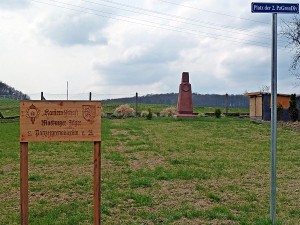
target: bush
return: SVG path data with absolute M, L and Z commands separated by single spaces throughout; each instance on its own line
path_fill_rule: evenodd
M 141 117 L 145 117 L 146 118 L 149 113 L 150 112 L 143 110 L 145 111 L 143 111 L 140 113 Z
M 160 112 L 160 116 L 165 117 L 174 117 L 177 113 L 176 108 L 174 107 L 169 107 L 165 109 Z
M 283 108 L 282 104 L 278 104 L 277 107 L 277 120 L 281 120 L 282 118 L 283 112 Z
M 149 107 L 148 111 L 148 115 L 145 117 L 149 120 L 152 120 L 153 116 L 151 109 Z
M 198 112 L 198 117 L 205 117 L 206 116 L 205 113 L 200 112 L 199 114 Z
M 214 111 L 215 115 L 215 117 L 218 118 L 222 117 L 221 116 L 221 110 L 219 109 L 215 109 L 215 113 Z
M 136 111 L 127 104 L 123 104 L 125 105 L 121 105 L 115 109 L 114 114 L 116 117 L 120 118 L 133 117 L 135 113 L 135 112 Z
M 101 117 L 103 118 L 107 118 L 107 114 L 105 112 L 101 112 Z

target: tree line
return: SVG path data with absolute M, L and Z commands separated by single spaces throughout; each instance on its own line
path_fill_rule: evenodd
M 8 85 L 1 81 L 0 82 L 0 97 L 3 97 L 17 99 L 30 99 L 30 97 L 26 94 L 23 93 Z
M 231 95 L 209 94 L 204 94 L 192 93 L 193 103 L 194 106 L 211 107 L 219 107 L 240 108 L 249 108 L 249 97 L 241 94 L 237 95 L 229 94 Z M 138 96 L 138 103 L 153 104 L 157 104 L 176 105 L 178 98 L 178 93 L 169 93 L 165 94 L 150 94 L 143 96 Z M 124 98 L 112 99 L 103 100 L 103 102 L 109 102 L 132 103 L 136 103 L 136 97 L 128 97 Z

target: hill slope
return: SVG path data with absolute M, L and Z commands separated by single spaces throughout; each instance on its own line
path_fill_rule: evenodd
M 29 96 L 26 94 L 25 94 L 6 84 L 1 81 L 0 82 L 0 97 L 16 99 L 29 99 Z

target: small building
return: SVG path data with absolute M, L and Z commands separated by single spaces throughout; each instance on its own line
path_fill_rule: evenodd
M 267 92 L 253 92 L 251 93 L 247 93 L 246 96 L 249 96 L 250 110 L 250 118 L 255 119 L 267 121 L 271 121 L 271 94 Z M 282 106 L 282 108 L 281 109 L 277 111 L 277 114 L 278 120 L 289 121 L 290 119 L 289 113 L 288 109 L 290 105 L 289 100 L 290 102 L 290 96 L 292 95 L 286 94 L 277 94 L 277 106 Z M 297 99 L 297 105 L 299 111 L 300 102 L 298 97 Z

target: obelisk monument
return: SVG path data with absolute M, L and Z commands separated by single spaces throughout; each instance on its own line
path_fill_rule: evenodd
M 181 83 L 179 87 L 178 101 L 177 104 L 177 117 L 181 117 L 192 118 L 197 116 L 197 114 L 194 114 L 193 111 L 192 94 L 191 85 L 189 82 L 189 73 L 187 72 L 183 72 L 182 74 L 182 78 Z

